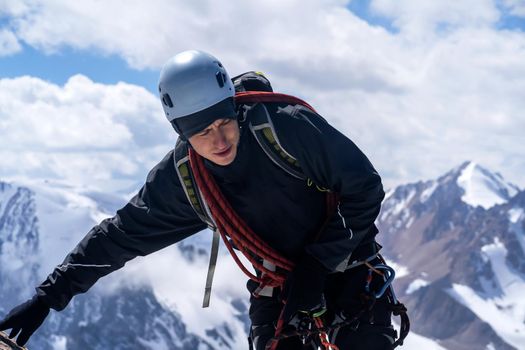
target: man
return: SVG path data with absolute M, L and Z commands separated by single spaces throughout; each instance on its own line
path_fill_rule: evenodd
M 74 295 L 85 292 L 101 277 L 120 268 L 133 257 L 146 255 L 177 242 L 210 226 L 221 228 L 221 233 L 232 238 L 235 247 L 246 253 L 251 241 L 261 240 L 248 254 L 258 273 L 247 283 L 250 291 L 251 345 L 254 349 L 301 349 L 304 343 L 323 343 L 326 348 L 353 349 L 392 349 L 395 337 L 390 321 L 391 308 L 386 296 L 373 294 L 386 282 L 371 265 L 379 263 L 377 256 L 379 247 L 374 238 L 378 231 L 374 224 L 384 195 L 380 177 L 363 153 L 347 138 L 327 123 L 311 109 L 300 105 L 274 102 L 235 105 L 235 88 L 222 64 L 215 57 L 200 51 L 186 51 L 175 56 L 165 65 L 160 75 L 159 90 L 164 112 L 180 138 L 177 149 L 168 153 L 162 161 L 151 170 L 143 187 L 115 216 L 95 226 L 77 246 L 40 286 L 32 299 L 12 310 L 0 324 L 0 329 L 11 329 L 19 344 L 24 344 L 45 319 L 50 309 L 63 310 Z M 192 177 L 182 175 L 179 166 L 188 156 L 192 159 L 190 166 L 200 191 L 205 191 L 201 174 L 211 174 L 208 179 L 218 187 L 218 205 L 228 207 L 228 217 L 224 216 L 211 197 L 198 199 L 190 187 Z M 277 158 L 270 148 L 263 147 L 256 131 L 263 127 L 270 131 L 266 135 L 278 151 Z M 252 110 L 256 105 L 262 109 L 264 121 L 261 127 L 254 127 Z M 295 164 L 299 177 L 278 163 L 281 156 Z M 241 243 L 236 235 L 239 226 L 252 232 L 246 243 Z M 327 192 L 337 196 L 337 202 L 328 216 Z M 271 91 L 271 85 L 261 76 L 261 90 Z M 282 269 L 268 262 L 270 255 L 284 264 Z M 248 79 L 240 84 L 240 91 L 251 84 Z M 205 201 L 209 210 L 196 210 Z M 195 169 L 197 159 L 203 160 L 199 171 Z M 362 301 L 367 294 L 373 302 Z M 313 327 L 322 331 L 308 332 Z

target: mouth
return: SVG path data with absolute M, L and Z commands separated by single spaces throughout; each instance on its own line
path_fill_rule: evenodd
M 220 157 L 224 157 L 228 156 L 231 152 L 232 151 L 232 147 L 230 144 L 230 146 L 225 149 L 225 150 L 219 152 L 213 153 L 217 156 Z

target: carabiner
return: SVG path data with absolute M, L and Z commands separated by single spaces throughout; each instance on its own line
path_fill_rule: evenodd
M 389 266 L 388 266 L 384 264 L 373 265 L 374 268 L 383 272 L 384 282 L 383 286 L 382 287 L 379 291 L 375 293 L 375 298 L 377 299 L 383 296 L 383 295 L 387 289 L 388 288 L 389 288 L 393 281 L 395 277 L 395 270 Z

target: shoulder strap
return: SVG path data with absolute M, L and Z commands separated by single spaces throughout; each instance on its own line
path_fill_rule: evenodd
M 271 160 L 287 173 L 302 180 L 307 180 L 303 172 L 297 159 L 287 151 L 280 142 L 269 112 L 264 103 L 275 103 L 291 105 L 301 105 L 315 112 L 314 108 L 301 99 L 290 95 L 278 93 L 262 91 L 247 91 L 245 92 L 238 92 L 235 96 L 235 101 L 237 105 L 243 105 L 243 120 L 247 120 L 249 128 L 252 133 L 263 150 Z
M 179 138 L 175 147 L 175 168 L 182 187 L 190 204 L 201 220 L 207 224 L 210 229 L 215 229 L 215 225 L 208 208 L 206 202 L 197 186 L 189 163 L 188 148 L 187 141 L 183 141 Z
M 249 114 L 248 123 L 249 128 L 262 149 L 271 160 L 282 169 L 289 174 L 304 181 L 306 178 L 297 159 L 285 150 L 280 142 L 276 132 L 270 115 L 265 105 L 261 103 L 256 103 L 255 105 L 245 108 L 245 113 Z

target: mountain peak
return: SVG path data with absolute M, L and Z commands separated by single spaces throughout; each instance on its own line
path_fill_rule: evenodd
M 488 209 L 498 204 L 502 204 L 511 198 L 519 191 L 518 187 L 505 181 L 499 173 L 494 173 L 483 167 L 477 163 L 472 161 L 467 161 L 454 170 L 456 183 L 463 191 L 462 201 L 474 207 L 479 206 Z

